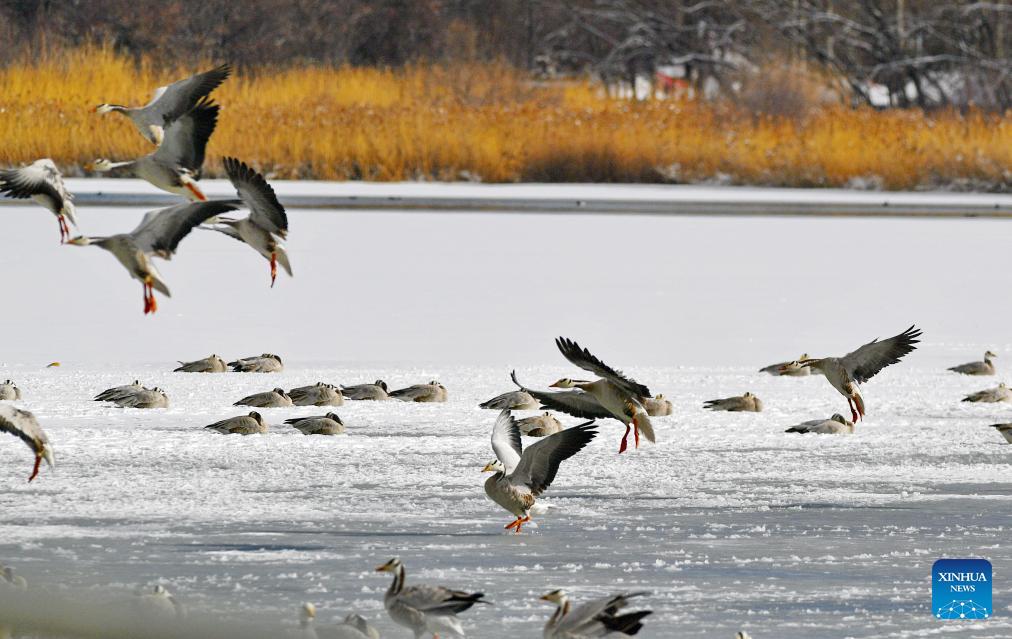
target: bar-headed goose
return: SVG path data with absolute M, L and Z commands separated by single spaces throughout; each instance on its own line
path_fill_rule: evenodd
M 0 400 L 7 401 L 16 401 L 22 399 L 22 395 L 21 391 L 14 382 L 9 379 L 0 384 Z
M 1012 423 L 1001 423 L 992 425 L 1006 440 L 1008 443 L 1012 444 Z
M 376 568 L 377 572 L 386 572 L 394 574 L 393 581 L 384 596 L 385 608 L 394 622 L 411 630 L 417 639 L 427 632 L 436 635 L 444 633 L 462 637 L 465 633 L 456 615 L 469 609 L 477 603 L 489 603 L 483 601 L 484 593 L 469 593 L 450 589 L 440 586 L 418 585 L 409 587 L 405 585 L 406 576 L 404 566 L 399 559 L 395 558 Z
M 103 391 L 94 397 L 94 401 L 113 401 L 133 393 L 143 388 L 143 386 L 137 379 L 132 384 L 109 388 Z
M 265 353 L 258 356 L 253 356 L 236 360 L 228 363 L 234 372 L 274 373 L 283 371 L 284 366 L 282 360 L 277 354 Z
M 223 359 L 216 354 L 212 354 L 206 358 L 189 362 L 179 361 L 180 366 L 176 368 L 173 372 L 203 373 L 215 373 L 224 372 L 228 369 Z
M 47 436 L 32 413 L 7 405 L 0 405 L 0 432 L 6 432 L 20 438 L 31 449 L 35 456 L 34 467 L 28 481 L 33 481 L 38 475 L 41 461 L 44 459 L 50 467 L 54 467 L 53 451 Z
M 154 152 L 131 161 L 114 162 L 102 157 L 84 166 L 86 170 L 106 172 L 119 168 L 126 168 L 132 174 L 147 181 L 158 188 L 194 201 L 207 201 L 206 197 L 197 185 L 204 159 L 207 142 L 215 128 L 220 107 L 207 100 L 202 100 L 198 105 L 166 127 L 164 140 Z
M 115 112 L 128 117 L 142 136 L 156 146 L 163 142 L 165 130 L 172 123 L 195 108 L 199 102 L 225 81 L 231 73 L 231 68 L 227 63 L 216 68 L 158 88 L 154 91 L 151 101 L 143 107 L 131 107 L 115 104 L 102 103 L 93 108 L 93 112 L 104 115 Z
M 350 400 L 384 400 L 389 399 L 388 388 L 387 384 L 382 380 L 377 380 L 371 384 L 363 384 L 348 386 L 341 385 L 342 396 Z
M 673 412 L 673 406 L 671 401 L 665 398 L 663 394 L 659 394 L 651 398 L 645 398 L 643 402 L 649 416 L 670 416 Z
M 268 425 L 257 411 L 252 411 L 248 415 L 232 417 L 227 419 L 216 422 L 204 427 L 207 429 L 215 431 L 222 434 L 238 434 L 243 435 L 262 434 L 267 433 L 269 429 Z
M 170 293 L 152 259 L 156 256 L 166 260 L 171 259 L 179 244 L 193 228 L 214 215 L 235 209 L 235 205 L 220 201 L 182 204 L 149 212 L 143 218 L 140 224 L 132 232 L 103 237 L 78 236 L 70 240 L 70 244 L 81 246 L 97 246 L 111 253 L 127 270 L 132 277 L 142 283 L 144 291 L 144 314 L 157 312 L 157 303 L 154 294 L 154 289 L 169 297 Z
M 636 635 L 643 627 L 642 620 L 653 612 L 648 610 L 620 614 L 621 610 L 629 606 L 631 599 L 648 594 L 644 592 L 621 593 L 607 598 L 593 600 L 574 607 L 565 593 L 561 590 L 555 590 L 540 597 L 540 599 L 556 605 L 556 610 L 544 627 L 543 634 L 544 639 L 590 639 L 613 635 L 630 636 Z
M 234 403 L 235 406 L 246 406 L 263 408 L 276 407 L 287 407 L 294 406 L 291 397 L 281 388 L 274 388 L 273 390 L 254 394 L 243 398 Z
M 961 374 L 983 376 L 996 374 L 996 368 L 992 360 L 998 356 L 990 350 L 985 352 L 983 361 L 972 362 L 948 368 L 947 370 Z
M 70 235 L 68 221 L 76 227 L 75 207 L 72 201 L 73 197 L 65 187 L 61 174 L 53 161 L 47 157 L 36 161 L 30 165 L 21 168 L 0 170 L 0 191 L 10 197 L 17 199 L 26 199 L 30 198 L 54 214 L 59 223 L 61 243 L 65 243 Z
M 426 384 L 419 384 L 396 390 L 390 392 L 388 397 L 408 402 L 431 403 L 445 402 L 448 396 L 447 389 L 442 384 L 434 380 Z
M 801 423 L 786 430 L 787 433 L 814 434 L 852 434 L 854 431 L 854 424 L 839 414 L 834 414 L 828 419 L 809 420 Z
M 319 382 L 312 385 L 292 389 L 288 392 L 294 405 L 299 406 L 339 406 L 343 405 L 343 396 L 340 390 L 334 385 Z
M 307 639 L 380 639 L 380 633 L 361 616 L 355 613 L 348 614 L 341 623 L 334 625 L 315 626 L 316 608 L 312 603 L 304 603 L 300 611 L 300 622 L 301 636 Z
M 523 435 L 533 437 L 545 437 L 560 432 L 563 428 L 561 422 L 547 411 L 543 414 L 517 420 L 518 427 Z
M 330 412 L 325 415 L 295 418 L 285 420 L 285 423 L 294 427 L 305 435 L 325 435 L 330 436 L 343 434 L 346 432 L 344 423 L 336 413 Z
M 536 410 L 540 408 L 540 403 L 526 391 L 520 390 L 506 392 L 491 399 L 479 404 L 479 408 L 485 409 L 506 410 Z
M 716 411 L 743 412 L 761 412 L 763 409 L 763 405 L 760 399 L 749 391 L 742 395 L 721 399 L 707 400 L 704 404 L 704 408 Z
M 997 387 L 972 393 L 961 400 L 962 402 L 983 403 L 987 403 L 1008 402 L 1012 401 L 1012 392 L 1003 381 Z
M 810 368 L 800 365 L 804 362 L 811 359 L 807 353 L 804 353 L 796 360 L 774 364 L 761 368 L 759 372 L 766 373 L 773 376 L 807 376 L 812 372 Z
M 149 409 L 156 408 L 167 408 L 169 404 L 169 400 L 166 392 L 162 389 L 157 387 L 150 389 L 142 387 L 124 393 L 110 400 L 108 400 L 123 408 Z

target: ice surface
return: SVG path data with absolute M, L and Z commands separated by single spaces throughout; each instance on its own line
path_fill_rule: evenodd
M 954 221 L 638 218 L 291 211 L 294 277 L 269 290 L 267 264 L 245 246 L 197 232 L 162 270 L 174 292 L 154 318 L 142 316 L 141 292 L 112 257 L 95 248 L 58 247 L 55 222 L 43 210 L 6 207 L 1 265 L 6 276 L 1 378 L 14 378 L 55 444 L 58 467 L 29 486 L 30 453 L 13 437 L 0 438 L 0 561 L 13 564 L 38 588 L 101 587 L 114 596 L 160 579 L 192 609 L 292 618 L 300 601 L 316 601 L 323 621 L 357 609 L 392 637 L 409 636 L 386 619 L 381 599 L 389 580 L 371 569 L 395 554 L 406 562 L 409 579 L 486 592 L 494 604 L 461 615 L 474 637 L 536 636 L 551 610 L 535 597 L 559 586 L 582 598 L 620 590 L 650 590 L 644 604 L 656 610 L 641 637 L 730 637 L 742 627 L 756 637 L 1012 636 L 1006 587 L 1012 449 L 986 424 L 1012 420 L 1012 406 L 960 404 L 960 397 L 1006 378 L 961 378 L 943 368 L 979 357 L 987 347 L 1010 356 L 1003 257 L 994 248 L 1007 232 L 999 221 Z M 475 405 L 509 388 L 509 368 L 534 387 L 573 373 L 551 345 L 556 334 L 567 334 L 674 401 L 675 415 L 654 420 L 660 442 L 619 458 L 620 425 L 606 421 L 591 447 L 565 464 L 545 499 L 556 506 L 520 537 L 502 531 L 511 517 L 483 496 L 481 467 L 493 457 L 487 440 L 496 414 Z M 286 417 L 326 412 L 326 408 L 263 409 L 273 431 L 263 437 L 219 437 L 200 426 L 247 410 L 230 404 L 251 392 L 322 381 L 351 384 L 381 377 L 395 387 L 437 378 L 451 391 L 447 404 L 349 402 L 336 410 L 349 427 L 346 437 L 306 437 L 281 424 Z M 926 331 L 923 347 L 864 386 L 869 416 L 852 437 L 783 434 L 792 424 L 846 410 L 846 402 L 820 378 L 773 378 L 755 373 L 760 366 L 802 353 L 839 354 L 875 336 L 889 337 L 914 321 Z M 996 617 L 985 622 L 940 622 L 930 617 L 930 566 L 936 558 L 983 555 L 994 562 Z M 288 368 L 280 375 L 170 373 L 175 360 L 263 353 L 281 353 Z M 170 409 L 126 410 L 89 401 L 98 391 L 136 379 L 168 390 Z M 100 234 L 131 228 L 141 211 L 85 209 L 79 214 L 86 232 Z M 748 391 L 761 396 L 768 410 L 760 414 L 708 413 L 701 401 Z

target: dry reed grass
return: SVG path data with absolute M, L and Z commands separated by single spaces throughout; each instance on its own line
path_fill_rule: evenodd
M 311 179 L 541 181 L 636 182 L 697 182 L 717 179 L 730 183 L 795 186 L 842 186 L 867 177 L 891 190 L 962 183 L 1004 190 L 1012 183 L 1012 126 L 1007 118 L 979 113 L 884 111 L 820 105 L 800 115 L 756 114 L 730 104 L 682 100 L 628 101 L 609 99 L 591 85 L 580 83 L 535 83 L 521 73 L 503 65 L 460 65 L 450 68 L 423 65 L 400 70 L 316 67 L 255 70 L 230 79 L 213 96 L 224 106 L 219 126 L 210 144 L 207 174 L 218 175 L 220 155 L 234 155 L 259 165 L 276 177 Z M 146 59 L 136 63 L 99 46 L 54 53 L 0 67 L 0 166 L 50 157 L 74 175 L 84 163 L 97 157 L 129 158 L 150 150 L 124 117 L 94 115 L 89 108 L 101 102 L 143 104 L 154 87 L 190 73 L 193 69 L 157 68 Z

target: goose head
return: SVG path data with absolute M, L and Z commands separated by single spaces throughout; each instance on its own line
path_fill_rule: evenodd
M 485 465 L 481 472 L 483 473 L 488 472 L 496 473 L 497 472 L 504 472 L 504 468 L 502 464 L 499 460 L 493 460 Z

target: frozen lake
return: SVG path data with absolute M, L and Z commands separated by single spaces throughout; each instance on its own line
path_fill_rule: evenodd
M 964 378 L 943 371 L 992 349 L 1012 359 L 1007 323 L 1012 305 L 1002 293 L 1007 260 L 995 249 L 1008 233 L 1003 222 L 983 220 L 765 219 L 292 211 L 290 248 L 295 275 L 269 290 L 267 264 L 246 247 L 208 233 L 194 233 L 162 271 L 173 291 L 154 318 L 143 316 L 140 291 L 111 256 L 95 248 L 58 247 L 55 221 L 38 209 L 5 206 L 1 261 L 15 310 L 4 313 L 0 377 L 15 379 L 55 443 L 58 467 L 29 486 L 30 455 L 11 437 L 0 440 L 0 560 L 15 565 L 36 588 L 102 587 L 111 598 L 160 580 L 195 610 L 294 620 L 298 602 L 316 601 L 322 621 L 358 609 L 390 637 L 409 636 L 387 620 L 380 600 L 390 580 L 371 569 L 394 555 L 405 560 L 409 579 L 486 592 L 493 604 L 461 615 L 474 637 L 535 636 L 552 610 L 535 597 L 559 586 L 581 598 L 621 590 L 650 590 L 642 603 L 656 610 L 640 637 L 728 637 L 745 628 L 756 638 L 978 636 L 1012 635 L 1008 589 L 1012 449 L 986 424 L 1012 420 L 1012 406 L 960 404 L 961 396 L 1007 378 Z M 622 427 L 603 421 L 599 438 L 564 466 L 545 499 L 557 507 L 518 537 L 502 531 L 511 517 L 484 498 L 480 469 L 493 457 L 487 440 L 496 414 L 475 404 L 509 388 L 510 367 L 536 388 L 575 372 L 555 350 L 551 339 L 563 333 L 675 401 L 675 415 L 656 419 L 659 443 L 621 457 L 615 454 Z M 215 436 L 199 427 L 242 411 L 230 404 L 251 392 L 320 381 L 349 384 L 382 377 L 395 387 L 437 378 L 450 389 L 448 404 L 349 403 L 338 409 L 350 432 L 342 438 L 309 438 L 279 424 L 289 416 L 323 413 L 319 408 L 264 409 L 273 432 L 249 438 Z M 869 416 L 853 437 L 790 436 L 781 431 L 801 421 L 844 411 L 847 403 L 820 378 L 780 379 L 756 374 L 761 365 L 800 354 L 840 354 L 874 337 L 889 337 L 915 322 L 926 332 L 920 349 L 864 386 Z M 994 563 L 996 617 L 986 622 L 941 625 L 930 617 L 930 565 L 939 557 L 984 556 Z M 280 376 L 170 374 L 175 361 L 218 353 L 230 358 L 268 351 L 285 356 L 287 370 Z M 89 401 L 95 392 L 136 379 L 168 390 L 171 408 L 132 412 Z M 132 229 L 142 211 L 85 209 L 79 215 L 88 234 Z M 763 414 L 707 413 L 701 401 L 748 391 L 758 393 L 768 408 Z

